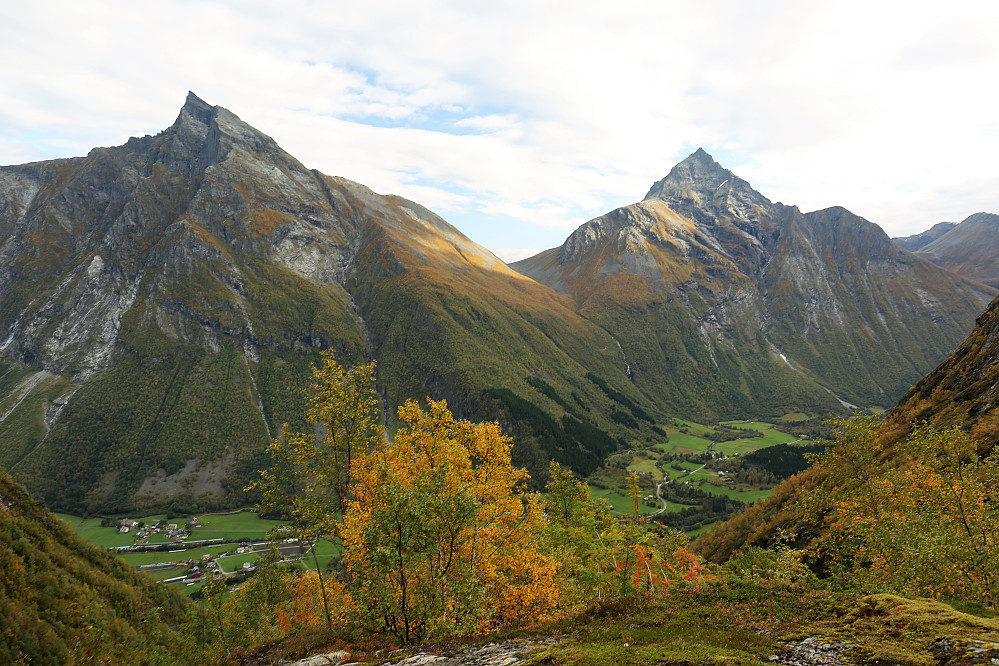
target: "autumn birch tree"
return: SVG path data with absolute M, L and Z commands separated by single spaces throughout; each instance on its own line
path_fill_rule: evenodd
M 333 626 L 324 574 L 315 549 L 320 540 L 339 542 L 343 514 L 352 496 L 354 481 L 354 468 L 357 457 L 384 441 L 374 384 L 374 362 L 347 369 L 340 365 L 330 351 L 323 351 L 319 366 L 313 368 L 313 382 L 306 394 L 306 418 L 311 432 L 295 433 L 285 423 L 279 435 L 269 446 L 272 464 L 251 487 L 262 492 L 258 509 L 265 513 L 276 513 L 288 521 L 288 526 L 298 538 L 309 545 L 319 578 L 323 605 L 328 627 Z
M 490 623 L 510 623 L 525 615 L 543 618 L 557 603 L 556 564 L 540 552 L 535 542 L 542 519 L 537 496 L 524 491 L 527 472 L 512 466 L 510 458 L 511 441 L 495 423 L 475 423 L 454 419 L 445 402 L 429 400 L 427 411 L 411 400 L 398 409 L 402 425 L 392 444 L 384 443 L 358 460 L 354 498 L 349 502 L 343 527 L 344 561 L 354 583 L 356 598 L 364 600 L 369 627 L 379 626 L 407 643 L 430 635 L 478 628 Z

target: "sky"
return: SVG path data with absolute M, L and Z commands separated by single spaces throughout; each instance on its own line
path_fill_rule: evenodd
M 879 225 L 892 236 L 907 235 L 981 211 L 999 212 L 999 3 L 990 0 L 906 1 L 584 0 L 232 1 L 7 0 L 0 7 L 0 165 L 82 155 L 95 146 L 121 145 L 130 137 L 157 133 L 174 122 L 189 89 L 210 104 L 223 106 L 274 139 L 307 166 L 420 202 L 509 262 L 559 245 L 580 223 L 641 198 L 676 163 L 701 146 L 768 198 L 810 211 L 839 204 Z

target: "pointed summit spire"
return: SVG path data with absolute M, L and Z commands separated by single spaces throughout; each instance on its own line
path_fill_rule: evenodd
M 741 180 L 730 171 L 719 164 L 702 148 L 698 148 L 695 152 L 673 167 L 666 177 L 654 184 L 644 200 L 657 199 L 668 200 L 678 196 L 686 198 L 695 192 L 712 194 L 724 185 L 733 183 L 737 180 Z
M 713 158 L 703 147 L 699 147 L 696 151 L 687 157 L 683 162 L 694 162 L 706 165 L 714 165 L 718 163 Z
M 188 91 L 188 93 L 185 102 L 185 107 L 192 106 L 213 108 L 209 105 L 192 91 Z
M 216 111 L 215 107 L 211 106 L 191 91 L 189 91 L 180 113 L 179 121 L 186 115 L 194 119 L 203 124 L 208 125 L 211 121 Z

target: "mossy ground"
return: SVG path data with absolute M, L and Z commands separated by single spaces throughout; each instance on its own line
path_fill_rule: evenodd
M 765 582 L 739 581 L 709 584 L 698 588 L 686 587 L 616 599 L 595 604 L 556 623 L 484 635 L 455 638 L 442 644 L 411 646 L 409 653 L 442 651 L 460 644 L 483 644 L 514 638 L 558 639 L 554 645 L 538 648 L 531 654 L 529 663 L 550 666 L 572 665 L 589 666 L 621 665 L 712 664 L 749 665 L 769 664 L 771 655 L 782 654 L 784 642 L 814 636 L 821 641 L 845 641 L 855 645 L 845 656 L 856 664 L 928 665 L 937 663 L 929 649 L 937 638 L 963 638 L 989 640 L 999 639 L 999 622 L 989 610 L 959 611 L 944 603 L 923 599 L 909 599 L 887 594 L 864 595 Z M 269 660 L 281 655 L 288 658 L 347 648 L 355 661 L 368 664 L 383 664 L 388 650 L 397 648 L 389 640 L 325 637 L 315 632 L 266 648 Z M 248 658 L 247 663 L 261 663 Z

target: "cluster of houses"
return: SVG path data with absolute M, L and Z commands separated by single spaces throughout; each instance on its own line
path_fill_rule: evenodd
M 236 555 L 252 555 L 261 546 L 276 545 L 281 552 L 280 561 L 285 562 L 303 559 L 303 554 L 294 551 L 299 550 L 297 539 L 287 538 L 273 544 L 266 542 L 251 543 L 247 542 L 240 543 L 230 550 L 203 554 L 198 558 L 137 565 L 138 570 L 157 571 L 176 568 L 184 570 L 184 575 L 160 580 L 164 583 L 177 583 L 193 585 L 208 577 L 219 575 L 230 576 L 239 572 L 248 573 L 256 569 L 254 562 L 238 562 L 234 571 L 226 571 L 218 559 Z M 219 538 L 197 541 L 188 540 L 193 528 L 204 527 L 204 523 L 193 517 L 183 525 L 169 524 L 162 520 L 151 526 L 135 519 L 125 518 L 120 520 L 118 530 L 123 534 L 136 531 L 136 542 L 131 545 L 113 547 L 119 552 L 123 550 L 135 551 L 175 549 L 168 552 L 180 552 L 194 548 L 212 548 L 223 544 L 223 539 Z M 161 538 L 152 543 L 144 540 L 153 535 L 164 534 L 175 544 Z
M 191 517 L 182 529 L 177 523 L 165 524 L 162 521 L 152 526 L 145 525 L 137 520 L 126 518 L 121 519 L 119 530 L 120 533 L 128 533 L 133 530 L 137 531 L 136 538 L 140 540 L 155 534 L 166 532 L 167 537 L 179 541 L 186 539 L 190 536 L 190 531 L 192 528 L 205 526 L 195 517 Z

